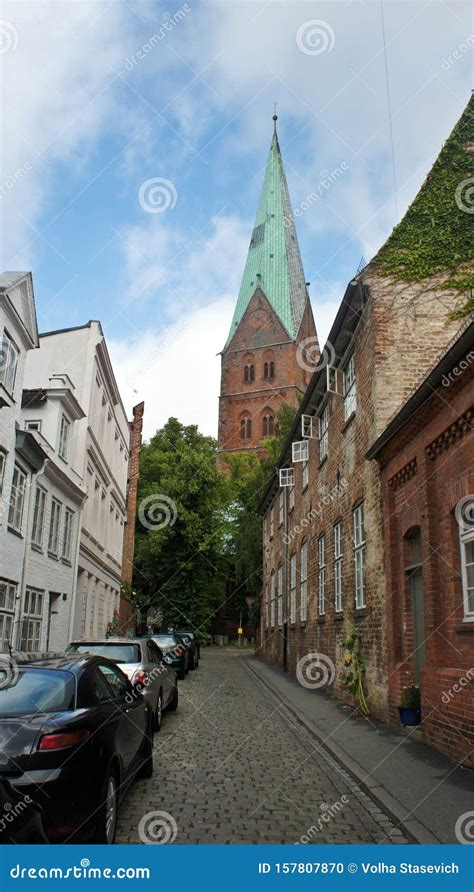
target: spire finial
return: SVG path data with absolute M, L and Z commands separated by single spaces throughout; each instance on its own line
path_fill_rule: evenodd
M 278 119 L 276 112 L 277 105 L 275 101 L 274 106 L 274 113 L 273 117 L 274 127 L 274 133 L 276 133 L 276 123 Z

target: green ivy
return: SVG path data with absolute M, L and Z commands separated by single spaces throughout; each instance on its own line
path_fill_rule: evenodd
M 369 709 L 364 690 L 364 685 L 366 670 L 365 664 L 361 650 L 361 636 L 354 628 L 347 636 L 342 643 L 344 648 L 344 661 L 345 673 L 341 680 L 342 685 L 354 696 L 357 697 L 361 711 L 365 715 L 369 715 Z
M 421 189 L 402 220 L 395 228 L 387 241 L 371 263 L 371 267 L 382 274 L 392 276 L 396 281 L 419 282 L 436 274 L 447 273 L 444 288 L 455 290 L 459 295 L 467 293 L 474 288 L 472 195 L 474 186 L 474 100 L 472 96 L 464 112 L 441 151 Z M 467 305 L 455 311 L 457 315 L 467 315 L 473 305 L 472 293 Z M 472 211 L 462 210 L 462 204 Z M 470 179 L 467 183 L 461 189 L 461 184 Z

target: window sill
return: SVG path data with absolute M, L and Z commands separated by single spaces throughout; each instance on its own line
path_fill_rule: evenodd
M 326 619 L 326 615 L 324 614 L 320 615 L 318 615 L 317 621 L 320 625 L 321 624 L 325 623 Z
M 309 485 L 309 480 L 302 488 L 301 492 L 303 493 L 307 490 Z
M 320 461 L 318 466 L 318 470 L 320 470 L 328 460 L 328 455 L 326 452 L 326 454 Z
M 57 555 L 53 554 L 53 553 L 48 551 L 48 557 L 53 560 L 58 561 L 59 561 L 59 559 Z
M 38 543 L 31 542 L 31 549 L 38 553 L 42 554 L 43 553 L 43 549 L 41 545 L 37 544 Z
M 354 410 L 348 418 L 343 424 L 341 428 L 341 433 L 345 433 L 345 432 L 352 423 L 354 420 L 356 416 L 356 410 Z
M 343 611 L 338 611 L 334 613 L 334 621 L 336 622 L 340 622 L 344 619 L 344 615 Z
M 470 619 L 471 618 L 467 618 L 463 620 L 461 625 L 456 628 L 456 634 L 474 634 L 474 618 Z
M 21 532 L 12 527 L 8 525 L 7 524 L 7 528 L 9 532 L 21 539 L 23 539 L 24 538 Z
M 63 557 L 62 559 L 61 557 L 61 562 L 65 565 L 69 567 L 72 567 L 72 563 L 71 560 Z

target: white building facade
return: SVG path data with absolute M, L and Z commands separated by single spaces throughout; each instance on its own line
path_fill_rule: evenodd
M 63 648 L 68 642 L 77 577 L 77 547 L 79 536 L 81 508 L 85 495 L 79 475 L 73 472 L 67 460 L 67 443 L 62 422 L 63 413 L 69 415 L 72 433 L 76 420 L 84 415 L 72 393 L 70 382 L 61 382 L 51 397 L 45 389 L 25 393 L 28 357 L 37 352 L 39 347 L 32 278 L 30 273 L 5 273 L 0 278 L 0 334 L 1 352 L 0 375 L 0 652 L 11 649 L 32 650 Z
M 83 480 L 87 495 L 82 513 L 77 552 L 77 583 L 75 587 L 69 637 L 102 637 L 119 609 L 124 525 L 126 520 L 126 500 L 129 445 L 129 426 L 114 376 L 100 322 L 91 321 L 83 326 L 46 333 L 40 336 L 40 349 L 32 352 L 27 365 L 27 387 L 49 386 L 62 378 L 73 383 L 75 399 L 85 415 L 75 421 L 69 444 L 69 459 L 72 470 Z

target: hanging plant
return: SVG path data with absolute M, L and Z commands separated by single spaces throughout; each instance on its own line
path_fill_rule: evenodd
M 369 713 L 369 709 L 364 690 L 364 684 L 366 669 L 363 657 L 361 651 L 361 636 L 354 628 L 347 636 L 342 643 L 344 650 L 344 663 L 345 673 L 342 678 L 341 681 L 344 686 L 353 696 L 357 697 L 360 709 L 366 717 Z

